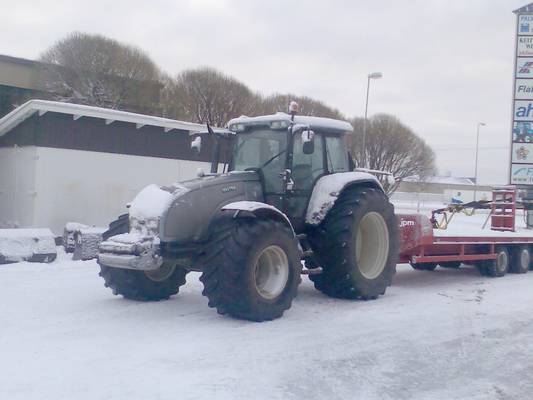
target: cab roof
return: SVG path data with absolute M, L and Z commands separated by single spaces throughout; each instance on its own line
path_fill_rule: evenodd
M 323 130 L 339 134 L 353 133 L 353 127 L 348 122 L 329 118 L 317 117 L 311 116 L 295 115 L 294 120 L 294 124 L 309 126 L 310 129 Z M 243 124 L 247 126 L 260 125 L 269 125 L 274 122 L 286 122 L 287 126 L 291 123 L 291 115 L 281 112 L 278 113 L 271 115 L 252 117 L 243 116 L 230 120 L 227 125 L 228 129 L 233 130 L 232 127 L 239 124 Z

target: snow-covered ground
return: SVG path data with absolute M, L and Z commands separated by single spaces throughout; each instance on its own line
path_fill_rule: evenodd
M 266 323 L 253 323 L 220 316 L 206 305 L 197 273 L 188 274 L 188 283 L 177 296 L 160 303 L 138 303 L 113 296 L 98 276 L 98 265 L 93 261 L 71 261 L 70 256 L 60 252 L 58 260 L 51 264 L 22 263 L 0 266 L 0 400 L 116 399 L 404 399 L 527 399 L 533 392 L 533 273 L 523 276 L 511 275 L 498 279 L 480 277 L 475 269 L 467 267 L 458 270 L 414 271 L 408 266 L 400 266 L 392 287 L 379 300 L 368 302 L 331 299 L 316 291 L 305 277 L 293 306 L 281 319 Z

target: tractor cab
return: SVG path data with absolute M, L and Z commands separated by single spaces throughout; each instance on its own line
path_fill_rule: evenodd
M 259 174 L 263 188 L 265 202 L 283 211 L 289 218 L 297 231 L 302 229 L 308 202 L 316 182 L 323 176 L 334 173 L 347 172 L 354 168 L 348 153 L 344 135 L 353 131 L 352 126 L 347 122 L 324 118 L 300 116 L 294 114 L 278 113 L 270 116 L 250 117 L 242 117 L 231 120 L 228 124 L 229 130 L 235 133 L 232 148 L 232 155 L 229 166 L 229 171 L 255 171 Z

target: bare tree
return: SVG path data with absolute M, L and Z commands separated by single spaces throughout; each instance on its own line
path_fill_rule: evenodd
M 390 184 L 383 176 L 382 183 L 386 191 L 390 193 L 394 192 L 404 178 L 411 176 L 417 176 L 422 180 L 436 171 L 434 161 L 435 155 L 432 149 L 408 127 L 401 123 L 397 117 L 385 114 L 378 114 L 368 120 L 366 134 L 366 156 L 367 168 L 392 172 L 397 180 L 395 184 Z M 351 121 L 356 135 L 351 146 L 352 153 L 356 159 L 357 164 L 361 166 L 363 155 L 361 147 L 361 137 L 365 120 L 361 118 L 356 118 Z
M 49 65 L 47 77 L 47 84 L 58 100 L 69 101 L 98 106 L 119 109 L 150 109 L 159 102 L 159 92 L 161 88 L 159 83 L 160 73 L 159 69 L 151 59 L 140 49 L 100 35 L 92 35 L 84 33 L 75 32 L 58 41 L 41 55 L 40 60 Z
M 237 80 L 210 67 L 202 67 L 202 68 L 186 70 L 179 74 L 175 80 L 166 80 L 163 98 L 166 103 L 163 107 L 165 116 L 175 118 L 202 123 L 208 122 L 217 126 L 223 126 L 232 118 L 242 115 L 250 115 L 258 101 L 258 96 L 251 91 L 247 86 Z
M 277 112 L 287 112 L 288 106 L 291 100 L 296 101 L 300 107 L 300 114 L 304 115 L 326 117 L 338 119 L 345 119 L 345 116 L 338 110 L 330 107 L 324 103 L 306 96 L 298 96 L 290 94 L 274 94 L 274 95 L 263 98 L 255 111 L 255 114 L 271 114 Z

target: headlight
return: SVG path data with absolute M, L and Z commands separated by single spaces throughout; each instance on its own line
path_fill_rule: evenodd
M 130 232 L 137 232 L 145 236 L 157 236 L 159 233 L 159 218 L 153 218 L 145 219 L 141 220 L 130 216 Z

